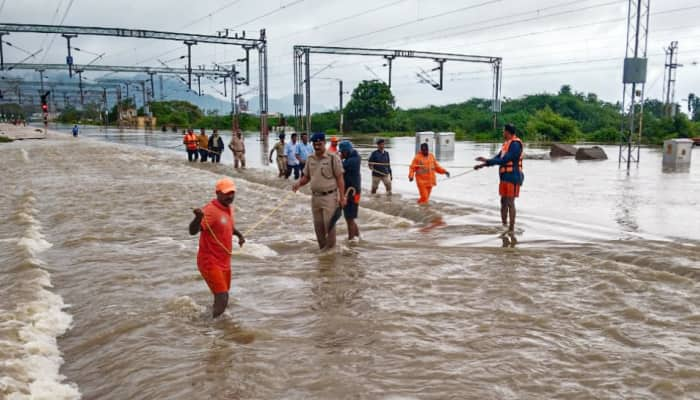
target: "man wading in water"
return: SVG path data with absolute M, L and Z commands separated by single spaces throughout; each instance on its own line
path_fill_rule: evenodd
M 510 124 L 506 124 L 503 131 L 503 136 L 505 140 L 499 153 L 494 157 L 490 159 L 479 157 L 476 160 L 483 163 L 473 167 L 477 170 L 486 166 L 499 165 L 499 194 L 501 197 L 501 215 L 503 227 L 506 233 L 514 233 L 515 218 L 516 218 L 515 198 L 519 197 L 519 191 L 524 179 L 522 160 L 523 150 L 523 144 L 520 138 L 516 137 L 516 130 L 514 126 Z M 508 225 L 508 218 L 510 215 L 510 222 Z
M 325 250 L 333 248 L 336 242 L 336 233 L 335 226 L 330 226 L 331 219 L 338 209 L 346 207 L 345 188 L 342 165 L 338 156 L 327 152 L 325 148 L 325 135 L 321 133 L 316 133 L 311 137 L 314 153 L 308 156 L 303 175 L 299 181 L 291 188 L 295 192 L 301 187 L 310 182 L 312 194 L 311 203 L 314 227 L 318 243 L 321 250 Z
M 239 245 L 243 246 L 245 240 L 242 234 L 235 229 L 234 210 L 231 206 L 234 200 L 236 188 L 234 182 L 228 178 L 222 178 L 216 182 L 216 198 L 202 208 L 193 209 L 195 216 L 189 226 L 189 233 L 193 235 L 200 233 L 197 263 L 200 273 L 206 282 L 214 296 L 212 315 L 214 319 L 222 314 L 227 307 L 231 280 L 232 235 L 236 235 L 239 240 Z

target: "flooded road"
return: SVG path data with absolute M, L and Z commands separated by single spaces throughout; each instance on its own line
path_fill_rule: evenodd
M 187 163 L 179 134 L 107 133 L 84 129 L 77 140 L 66 135 L 0 145 L 0 164 L 3 172 L 0 210 L 7 218 L 0 231 L 0 397 L 60 399 L 346 399 L 700 398 L 700 227 L 692 221 L 697 213 L 700 178 L 697 165 L 687 173 L 663 174 L 660 151 L 644 149 L 640 166 L 628 174 L 617 169 L 616 148 L 605 148 L 612 160 L 596 162 L 525 160 L 526 183 L 518 200 L 518 244 L 502 242 L 497 207 L 497 170 L 489 169 L 438 182 L 429 208 L 416 206 L 417 191 L 404 172 L 412 156 L 412 138 L 393 139 L 389 148 L 395 165 L 395 197 L 364 195 L 359 219 L 361 242 L 340 241 L 336 252 L 320 254 L 315 244 L 307 194 L 294 195 L 282 209 L 248 235 L 248 243 L 232 257 L 232 303 L 221 321 L 209 318 L 211 297 L 196 268 L 197 237 L 186 233 L 193 209 L 211 200 L 215 180 L 231 174 L 238 185 L 236 227 L 244 232 L 275 208 L 288 193 L 292 182 L 277 180 L 274 166 L 263 163 L 264 144 L 251 135 L 246 141 L 250 169 L 233 172 L 228 150 L 221 165 Z M 457 143 L 456 160 L 443 163 L 455 175 L 466 170 L 476 156 L 494 153 L 498 145 Z M 359 146 L 365 160 L 371 146 L 368 140 Z M 366 191 L 370 181 L 368 168 L 362 180 Z M 339 239 L 345 236 L 345 224 L 340 222 Z

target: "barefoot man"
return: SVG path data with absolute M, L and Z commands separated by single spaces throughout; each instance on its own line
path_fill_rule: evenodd
M 229 178 L 223 178 L 217 181 L 215 189 L 216 198 L 202 208 L 193 209 L 195 216 L 189 226 L 189 232 L 192 236 L 200 232 L 199 247 L 197 257 L 197 264 L 200 272 L 214 296 L 212 315 L 214 319 L 222 314 L 226 308 L 228 303 L 231 278 L 232 235 L 236 235 L 239 240 L 239 245 L 243 246 L 245 240 L 243 236 L 235 227 L 233 203 L 236 189 L 234 182 Z

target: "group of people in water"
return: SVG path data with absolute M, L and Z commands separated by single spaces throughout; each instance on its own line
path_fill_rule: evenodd
M 293 174 L 296 180 L 291 189 L 295 192 L 309 184 L 311 192 L 311 210 L 317 242 L 321 250 L 330 250 L 336 245 L 335 225 L 343 215 L 347 224 L 349 241 L 359 237 L 359 228 L 356 222 L 361 194 L 361 157 L 350 141 L 331 138 L 330 146 L 326 147 L 326 138 L 324 133 L 314 133 L 309 140 L 307 133 L 300 133 L 301 140 L 297 143 L 297 134 L 293 133 L 290 143 L 285 143 L 286 134 L 279 134 L 279 141 L 270 152 L 269 159 L 271 163 L 273 153 L 277 153 L 278 176 L 287 179 Z M 198 269 L 215 297 L 212 314 L 214 318 L 223 313 L 227 305 L 231 278 L 230 265 L 234 235 L 238 237 L 239 245 L 243 246 L 245 238 L 235 227 L 234 210 L 232 206 L 236 190 L 235 183 L 229 178 L 223 178 L 216 182 L 215 192 L 216 197 L 203 207 L 193 210 L 194 217 L 189 226 L 190 235 L 200 233 L 197 261 Z M 512 124 L 506 124 L 503 130 L 504 142 L 499 152 L 491 158 L 478 157 L 474 170 L 499 165 L 499 194 L 501 198 L 501 219 L 505 233 L 513 233 L 516 215 L 515 202 L 524 179 L 522 164 L 523 154 L 523 144 Z M 411 182 L 415 179 L 420 196 L 418 200 L 419 205 L 428 203 L 431 191 L 436 184 L 436 173 L 450 176 L 448 171 L 441 166 L 430 151 L 427 143 L 422 143 L 409 168 L 408 177 Z M 384 148 L 384 139 L 379 139 L 376 144 L 378 148 L 370 155 L 368 164 L 372 172 L 372 194 L 376 193 L 380 183 L 384 184 L 387 194 L 391 194 L 392 169 L 388 152 Z M 240 131 L 233 136 L 240 139 Z M 186 146 L 192 140 L 186 138 Z M 196 142 L 200 147 L 204 142 Z M 187 147 L 189 157 L 191 147 Z
M 187 152 L 189 162 L 196 162 L 199 157 L 200 162 L 206 162 L 208 158 L 213 163 L 220 163 L 221 157 L 224 150 L 224 143 L 216 128 L 213 131 L 211 137 L 207 136 L 204 128 L 201 128 L 199 135 L 194 134 L 193 130 L 189 129 L 183 137 L 183 144 Z M 228 146 L 234 154 L 234 168 L 245 168 L 245 144 L 239 129 L 233 136 Z

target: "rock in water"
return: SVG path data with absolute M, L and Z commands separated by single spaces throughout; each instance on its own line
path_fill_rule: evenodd
M 550 158 L 550 154 L 544 153 L 536 153 L 534 154 L 527 153 L 523 154 L 523 159 L 532 160 L 549 160 Z
M 575 160 L 605 160 L 608 158 L 606 154 L 603 149 L 598 146 L 594 146 L 589 148 L 579 148 L 575 155 Z
M 550 149 L 550 153 L 549 153 L 551 157 L 561 157 L 574 156 L 577 152 L 577 148 L 571 145 L 558 143 L 552 144 Z

